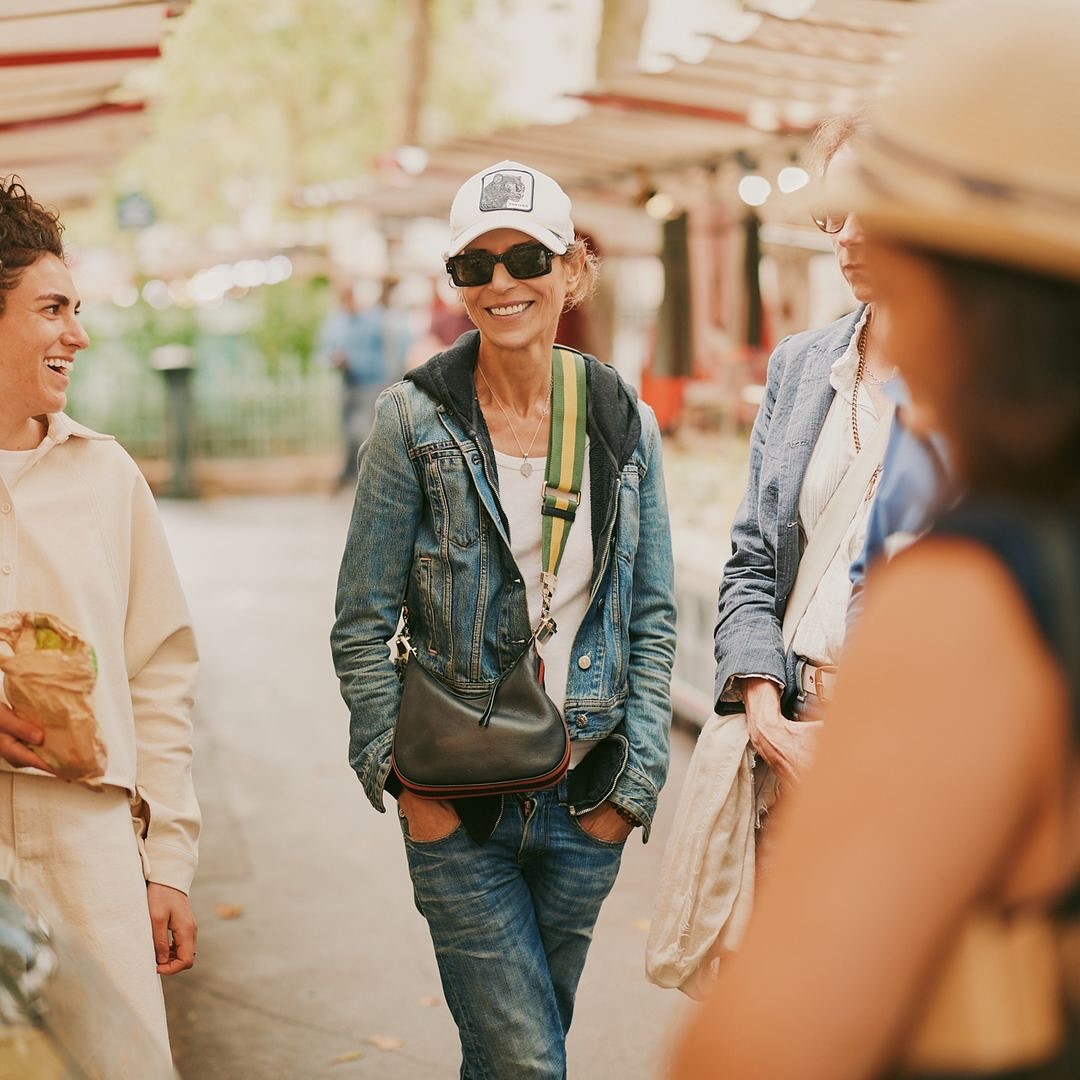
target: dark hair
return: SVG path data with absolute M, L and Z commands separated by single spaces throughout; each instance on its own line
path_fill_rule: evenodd
M 6 178 L 0 177 L 0 316 L 4 312 L 6 293 L 17 287 L 24 271 L 45 254 L 50 253 L 63 260 L 62 226 L 56 213 L 47 209 L 32 199 L 16 176 Z
M 941 276 L 963 345 L 953 376 L 945 380 L 949 400 L 942 403 L 957 449 L 963 480 L 973 492 L 1005 495 L 1047 502 L 1080 496 L 1080 365 L 1075 354 L 1080 336 L 1080 282 L 1033 273 L 1025 270 L 942 254 L 923 252 Z

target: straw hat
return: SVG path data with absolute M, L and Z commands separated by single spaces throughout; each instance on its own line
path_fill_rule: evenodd
M 943 5 L 942 17 L 912 46 L 893 93 L 873 107 L 867 127 L 850 141 L 858 165 L 830 176 L 826 199 L 837 209 L 851 209 L 872 232 L 934 249 L 1071 278 L 1080 278 L 1080 8 L 1079 0 L 986 0 Z

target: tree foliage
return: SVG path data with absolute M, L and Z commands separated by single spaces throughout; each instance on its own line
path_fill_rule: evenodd
M 147 70 L 140 88 L 156 100 L 151 113 L 152 135 L 127 162 L 117 178 L 118 188 L 141 188 L 168 219 L 197 228 L 235 220 L 254 200 L 282 212 L 299 186 L 363 175 L 377 155 L 398 145 L 402 129 L 410 36 L 409 4 L 391 0 L 202 0 L 189 9 L 165 43 L 162 60 Z M 425 95 L 421 130 L 428 138 L 487 129 L 506 119 L 498 111 L 499 58 L 498 21 L 490 13 L 512 8 L 517 0 L 430 0 L 432 34 L 430 85 Z

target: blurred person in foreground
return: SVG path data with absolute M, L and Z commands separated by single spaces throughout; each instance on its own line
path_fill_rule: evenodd
M 197 930 L 187 895 L 196 865 L 200 818 L 191 778 L 191 713 L 198 658 L 188 612 L 151 492 L 134 463 L 112 437 L 87 430 L 64 414 L 71 369 L 89 340 L 79 321 L 79 299 L 64 258 L 60 222 L 13 178 L 0 181 L 0 613 L 48 612 L 77 630 L 96 653 L 97 675 L 91 703 L 107 758 L 103 777 L 93 783 L 64 782 L 40 755 L 44 730 L 12 709 L 6 696 L 0 704 L 0 869 L 17 884 L 41 895 L 103 964 L 153 1035 L 168 1046 L 160 978 L 192 967 Z
M 750 742 L 781 781 L 793 781 L 809 763 L 817 733 L 816 710 L 831 689 L 845 631 L 845 617 L 851 589 L 848 577 L 851 562 L 862 547 L 877 474 L 872 477 L 867 495 L 845 521 L 831 558 L 821 573 L 787 647 L 782 633 L 803 555 L 847 473 L 890 416 L 892 407 L 883 388 L 894 372 L 881 347 L 891 316 L 878 300 L 874 278 L 866 266 L 864 235 L 855 215 L 814 214 L 817 225 L 830 237 L 840 269 L 859 304 L 854 312 L 822 328 L 793 335 L 778 344 L 769 362 L 766 394 L 752 431 L 747 486 L 731 530 L 731 551 L 720 587 L 715 637 L 717 713 L 745 712 Z M 825 122 L 814 135 L 822 175 L 851 154 L 846 145 L 859 126 L 858 116 L 839 116 Z
M 888 1076 L 1077 1077 L 1077 915 L 1080 911 L 1080 242 L 1080 128 L 1066 120 L 1080 107 L 1080 7 L 1063 0 L 1036 0 L 1026 5 L 959 5 L 914 49 L 895 90 L 853 142 L 858 168 L 832 199 L 859 214 L 869 235 L 868 261 L 894 317 L 885 346 L 912 390 L 912 427 L 942 433 L 965 497 L 920 541 L 870 576 L 863 621 L 853 636 L 814 766 L 782 814 L 773 874 L 765 883 L 743 947 L 720 970 L 717 991 L 682 1037 L 672 1073 L 681 1080 L 721 1076 L 836 1080 Z
M 380 397 L 372 436 L 361 449 L 356 502 L 340 573 L 332 644 L 343 696 L 351 711 L 351 762 L 373 806 L 383 812 L 385 790 L 395 796 L 417 907 L 428 922 L 448 1006 L 460 1031 L 463 1077 L 511 1080 L 562 1080 L 567 1070 L 565 1042 L 578 984 L 601 905 L 615 882 L 626 840 L 637 825 L 647 835 L 667 770 L 674 632 L 673 568 L 659 434 L 654 415 L 610 366 L 585 356 L 586 438 L 580 500 L 563 556 L 550 611 L 558 630 L 541 643 L 547 695 L 570 724 L 570 772 L 554 786 L 526 793 L 440 800 L 420 797 L 403 787 L 390 761 L 402 690 L 387 648 L 405 605 L 414 663 L 460 691 L 488 691 L 530 640 L 542 611 L 541 527 L 549 435 L 558 411 L 553 398 L 553 347 L 560 313 L 589 293 L 597 266 L 573 228 L 570 200 L 553 179 L 525 165 L 506 160 L 466 180 L 452 202 L 447 268 L 476 327 Z

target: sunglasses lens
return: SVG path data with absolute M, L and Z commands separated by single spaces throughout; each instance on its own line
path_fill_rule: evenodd
M 463 252 L 448 259 L 445 266 L 455 285 L 462 287 L 473 287 L 491 283 L 496 263 L 503 263 L 510 275 L 516 279 L 533 278 L 551 273 L 553 253 L 539 243 L 516 245 L 500 256 L 481 250 Z
M 470 251 L 453 256 L 447 262 L 447 269 L 455 285 L 467 287 L 486 284 L 491 281 L 496 260 L 490 253 L 482 251 Z
M 539 243 L 518 245 L 506 252 L 502 260 L 509 273 L 516 279 L 527 279 L 545 275 L 550 272 L 552 252 Z
M 819 229 L 827 234 L 833 235 L 839 233 L 843 229 L 848 217 L 847 212 L 835 212 L 813 211 L 811 217 Z

